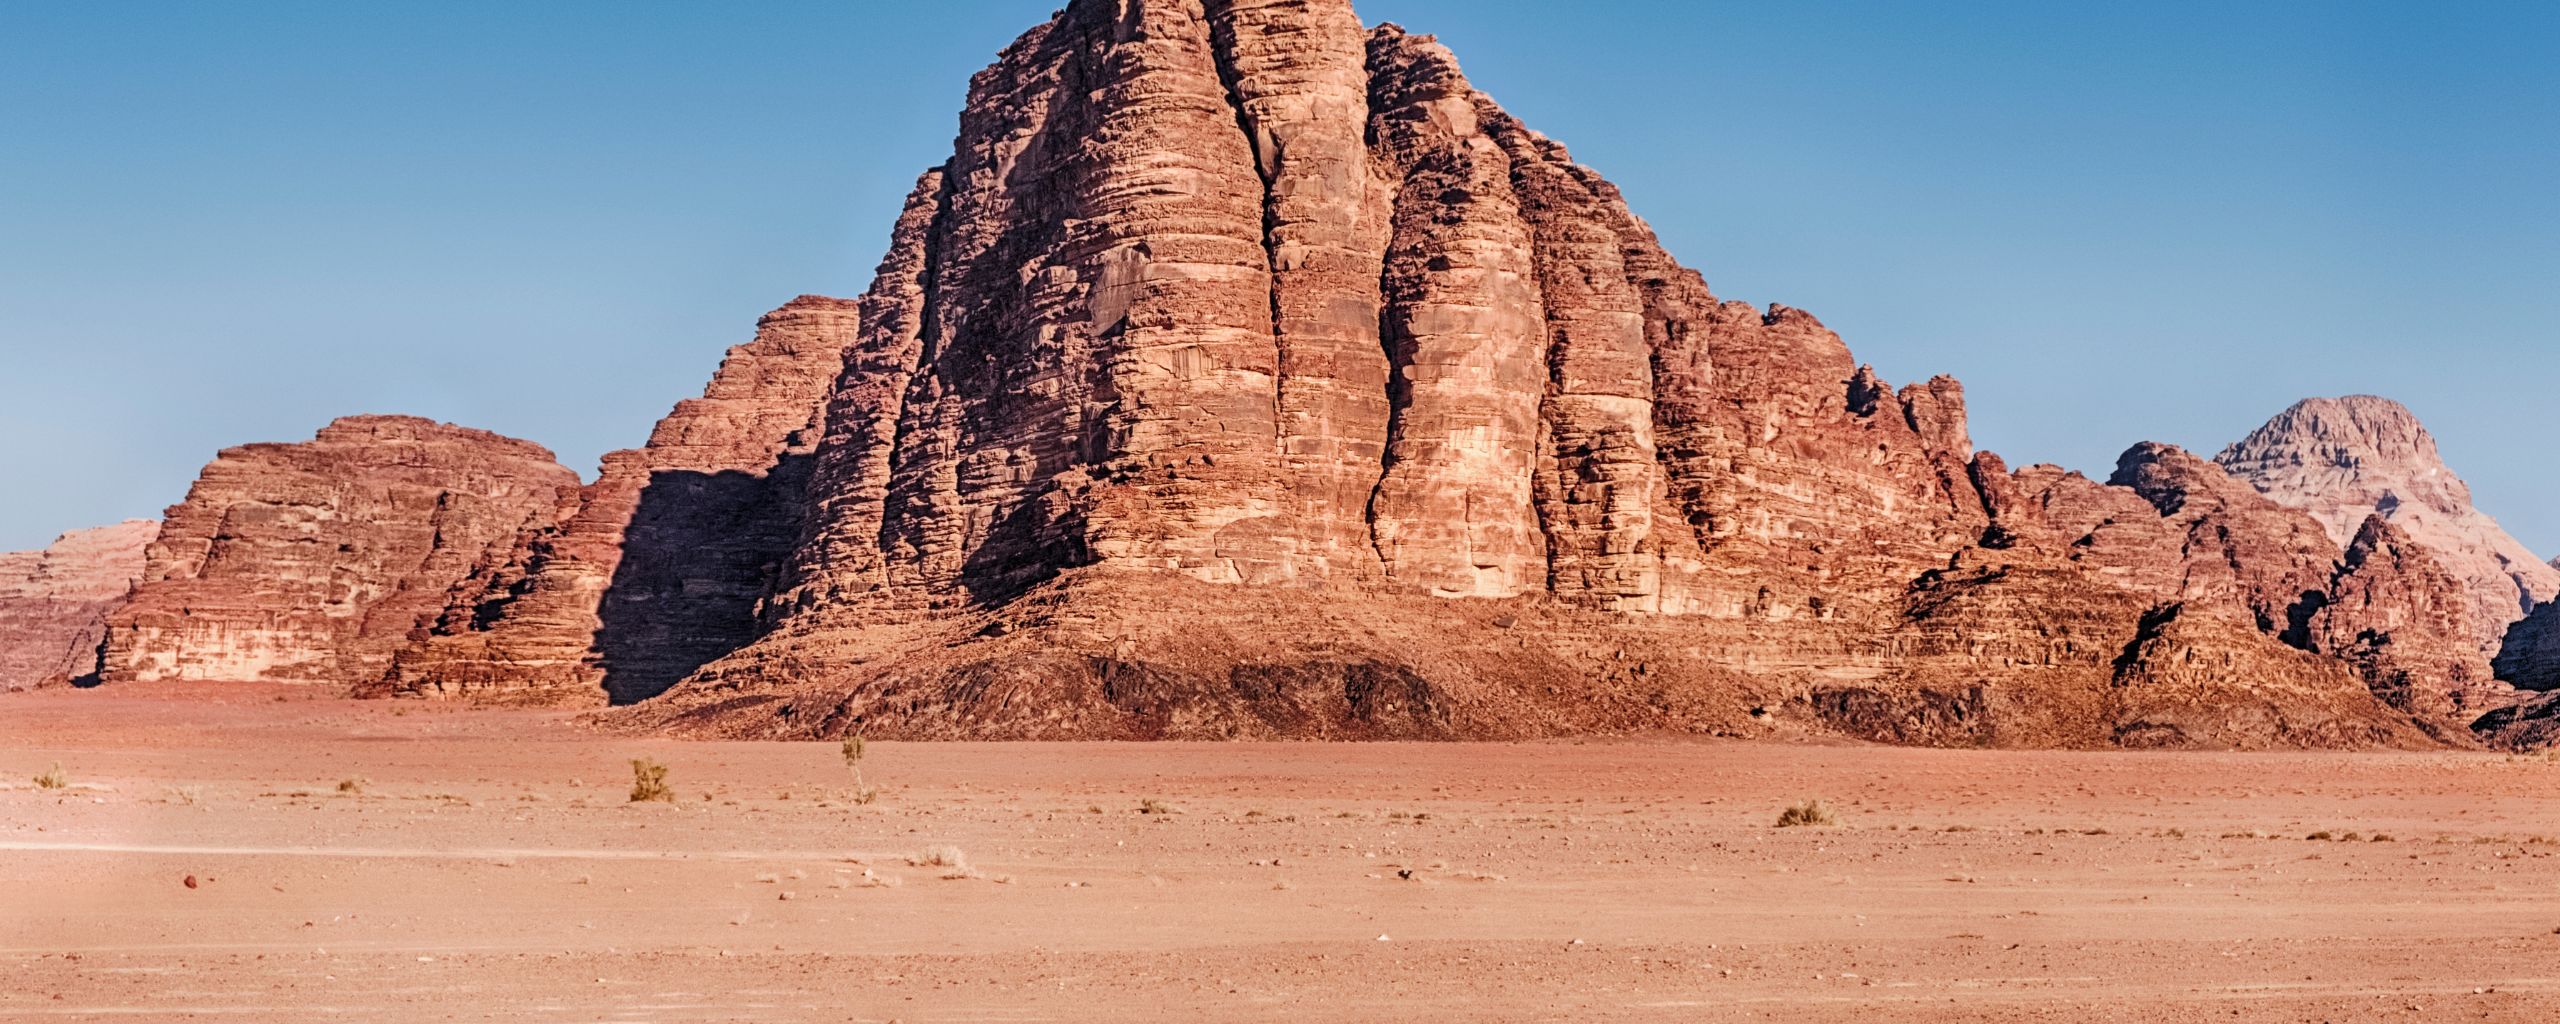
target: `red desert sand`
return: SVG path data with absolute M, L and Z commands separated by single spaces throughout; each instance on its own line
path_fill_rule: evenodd
M 1263 1020 L 2546 1021 L 2560 1017 L 2560 759 L 2489 754 L 2027 752 L 1660 740 L 1487 744 L 868 744 L 859 766 L 879 798 L 862 806 L 838 744 L 692 743 L 602 735 L 561 712 L 319 699 L 289 687 L 141 684 L 0 695 L 1 1020 L 993 1021 Z M 673 801 L 632 801 L 633 760 L 663 763 Z M 1837 816 L 1833 827 L 1775 827 L 1788 807 L 1818 798 Z

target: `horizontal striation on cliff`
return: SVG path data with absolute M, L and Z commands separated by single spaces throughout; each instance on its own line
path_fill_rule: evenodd
M 117 525 L 68 532 L 42 551 L 0 553 L 0 691 L 66 683 L 94 676 L 107 613 L 122 602 L 144 570 L 146 549 L 160 529 L 157 520 L 130 520 Z
M 308 442 L 250 445 L 224 450 L 202 473 L 182 503 L 169 509 L 130 598 L 108 617 L 99 673 L 102 682 L 185 680 L 290 682 L 337 685 L 378 676 L 413 631 L 437 617 L 451 588 L 503 553 L 517 535 L 554 515 L 579 481 L 546 450 L 528 442 L 413 417 L 365 416 L 335 420 Z

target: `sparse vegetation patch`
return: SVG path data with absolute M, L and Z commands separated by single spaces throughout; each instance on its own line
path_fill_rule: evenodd
M 1781 828 L 1806 827 L 1836 827 L 1839 822 L 1836 814 L 1824 800 L 1812 799 L 1789 807 L 1783 811 L 1775 826 Z
M 667 766 L 650 759 L 636 758 L 631 761 L 634 781 L 629 797 L 630 802 L 675 802 L 674 791 L 666 784 Z

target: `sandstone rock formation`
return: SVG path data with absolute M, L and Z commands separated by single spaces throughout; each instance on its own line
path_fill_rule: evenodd
M 685 400 L 658 424 L 645 448 L 611 453 L 564 520 L 538 522 L 494 561 L 456 588 L 441 615 L 382 672 L 360 681 L 363 693 L 574 705 L 643 699 L 753 637 L 759 599 L 799 536 L 799 514 L 820 412 L 861 317 L 855 302 L 804 295 L 761 318 L 754 340 L 731 349 L 700 399 Z
M 824 418 L 798 545 L 781 563 L 754 642 L 609 722 L 742 736 L 1079 737 L 1499 737 L 1645 728 L 1745 735 L 1812 729 L 1898 742 L 2005 745 L 2364 746 L 2469 742 L 2444 716 L 2464 686 L 2442 644 L 2444 569 L 2384 527 L 2349 553 L 2315 521 L 2175 448 L 2138 446 L 2107 485 L 2045 466 L 2014 471 L 1970 444 L 1963 388 L 1949 378 L 1893 389 L 1809 313 L 1722 300 L 1665 252 L 1613 186 L 1472 88 L 1445 47 L 1388 25 L 1366 33 L 1344 0 L 1076 0 L 974 78 L 952 160 L 925 176 L 900 220 Z
M 2560 748 L 2560 693 L 2542 694 L 2527 702 L 2502 708 L 2483 716 L 2474 727 L 2484 741 L 2496 748 L 2517 751 L 2547 750 Z
M 2560 690 L 2560 599 L 2542 606 L 2510 628 L 2494 665 L 2496 676 L 2522 689 L 2536 691 Z
M 0 553 L 0 692 L 68 682 L 95 675 L 105 615 L 124 598 L 144 569 L 144 551 L 160 528 L 156 520 L 132 520 L 115 525 L 69 532 L 41 551 Z
M 106 683 L 171 679 L 343 684 L 380 675 L 395 650 L 444 607 L 448 591 L 486 561 L 502 555 L 516 535 L 556 515 L 578 479 L 539 445 L 410 417 L 365 416 L 334 421 L 306 443 L 251 445 L 225 450 L 205 469 L 183 502 L 169 510 L 131 599 L 109 615 L 99 676 Z
M 2340 544 L 2351 543 L 2369 515 L 2380 515 L 2464 582 L 2471 592 L 2472 633 L 2481 652 L 2497 654 L 2508 626 L 2560 593 L 2560 573 L 2473 506 L 2469 487 L 2443 462 L 2436 441 L 2410 410 L 2395 401 L 2371 396 L 2306 399 L 2217 455 L 2216 461 L 2279 503 L 2308 512 Z

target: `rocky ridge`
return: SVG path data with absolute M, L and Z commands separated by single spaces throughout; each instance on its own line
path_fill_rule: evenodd
M 508 548 L 514 537 L 558 515 L 578 479 L 539 445 L 412 417 L 366 416 L 335 420 L 306 443 L 249 445 L 225 450 L 207 466 L 182 503 L 169 509 L 132 596 L 108 615 L 99 676 L 106 683 L 167 679 L 294 682 L 337 685 L 380 675 L 395 650 L 442 609 L 452 587 Z
M 533 524 L 508 550 L 455 588 L 431 627 L 403 648 L 387 671 L 358 680 L 360 694 L 571 705 L 641 700 L 752 637 L 763 589 L 798 538 L 798 510 L 816 441 L 819 413 L 860 320 L 860 306 L 844 300 L 803 295 L 760 319 L 753 341 L 730 349 L 701 397 L 680 402 L 655 428 L 645 448 L 605 455 L 597 481 L 581 490 L 568 516 Z
M 108 526 L 69 532 L 41 551 L 0 553 L 0 691 L 64 683 L 95 675 L 106 612 L 122 601 L 144 569 L 144 552 L 160 527 L 156 520 L 134 520 Z

